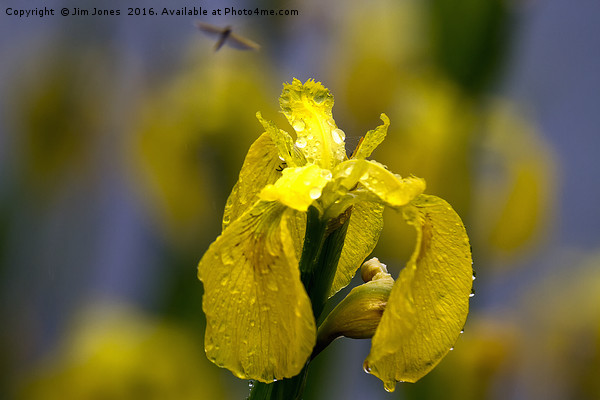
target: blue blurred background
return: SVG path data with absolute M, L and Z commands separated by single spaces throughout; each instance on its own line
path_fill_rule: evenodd
M 333 1 L 136 1 L 38 1 L 0 0 L 0 343 L 0 397 L 24 399 L 241 399 L 248 395 L 248 383 L 209 363 L 203 353 L 202 285 L 196 278 L 196 263 L 220 231 L 222 211 L 248 148 L 263 130 L 254 117 L 257 111 L 285 128 L 277 103 L 283 81 L 312 78 L 322 81 L 335 97 L 334 115 L 352 150 L 363 133 L 379 124 L 379 114 L 384 111 L 393 121 L 385 143 L 373 156 L 395 172 L 426 178 L 429 192 L 448 200 L 464 219 L 471 239 L 477 278 L 466 328 L 455 348 L 435 370 L 416 384 L 400 384 L 394 393 L 386 393 L 380 381 L 361 370 L 371 343 L 341 338 L 315 360 L 304 399 L 599 399 L 600 387 L 600 159 L 594 155 L 600 146 L 600 3 L 592 0 L 523 0 Z M 259 52 L 244 52 L 225 47 L 215 54 L 212 41 L 195 29 L 192 16 L 128 16 L 127 7 L 298 9 L 297 16 L 208 16 L 197 19 L 232 29 L 262 44 Z M 396 275 L 409 256 L 415 239 L 397 214 L 386 215 L 384 232 L 375 253 Z M 121 8 L 121 16 L 18 17 L 6 15 L 6 9 L 45 7 Z

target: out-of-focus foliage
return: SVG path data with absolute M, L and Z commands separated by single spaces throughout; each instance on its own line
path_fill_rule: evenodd
M 428 10 L 426 24 L 429 28 L 432 52 L 434 63 L 452 80 L 471 93 L 478 94 L 498 82 L 495 78 L 504 65 L 504 58 L 507 42 L 510 38 L 508 30 L 508 12 L 509 0 L 489 0 L 485 1 L 473 0 L 428 0 L 427 4 Z
M 204 356 L 201 343 L 195 335 L 181 326 L 154 318 L 128 306 L 96 304 L 92 307 L 82 309 L 79 316 L 65 334 L 60 345 L 38 368 L 23 379 L 22 387 L 17 398 L 25 400 L 76 399 L 110 399 L 114 400 L 149 399 L 197 399 L 200 392 L 205 399 L 223 399 L 224 392 L 218 381 L 215 369 Z
M 133 178 L 138 184 L 140 199 L 146 203 L 149 215 L 171 243 L 197 247 L 198 239 L 206 229 L 207 224 L 216 220 L 215 215 L 221 215 L 223 201 L 234 182 L 243 159 L 245 149 L 262 129 L 255 117 L 256 110 L 273 110 L 277 106 L 274 102 L 265 100 L 271 87 L 279 91 L 278 85 L 268 80 L 267 68 L 254 53 L 247 53 L 227 51 L 208 55 L 197 51 L 198 43 L 194 42 L 185 68 L 159 88 L 153 89 L 140 108 L 140 121 L 132 142 L 132 165 L 134 172 Z
M 554 262 L 561 267 L 534 284 L 520 299 L 520 304 L 526 305 L 519 318 L 523 333 L 519 346 L 519 371 L 523 381 L 528 382 L 524 389 L 526 398 L 545 399 L 571 399 L 592 400 L 600 398 L 600 319 L 600 255 L 598 251 L 591 253 L 571 251 L 558 257 Z
M 554 272 L 538 281 L 527 283 L 528 290 L 498 310 L 472 313 L 457 348 L 430 374 L 422 380 L 423 385 L 408 386 L 405 393 L 408 399 L 439 398 L 463 399 L 467 400 L 508 398 L 547 399 L 570 399 L 593 400 L 600 397 L 600 385 L 597 378 L 600 373 L 600 253 L 587 254 L 573 251 L 561 255 L 547 264 Z
M 478 152 L 477 160 L 479 167 L 472 222 L 476 235 L 479 239 L 478 245 L 486 247 L 481 249 L 494 258 L 519 254 L 533 242 L 541 238 L 553 222 L 550 218 L 554 205 L 554 195 L 558 178 L 552 151 L 536 129 L 513 104 L 503 101 L 496 101 L 489 104 L 481 120 L 482 138 Z
M 470 316 L 468 325 L 464 333 L 456 344 L 457 350 L 448 355 L 441 364 L 423 379 L 424 385 L 412 385 L 405 388 L 407 399 L 439 398 L 472 400 L 477 400 L 493 398 L 493 391 L 498 379 L 516 376 L 514 369 L 518 354 L 519 331 L 514 321 L 504 315 L 497 313 L 491 316 L 475 315 Z
M 466 20 L 445 22 L 423 3 L 382 1 L 373 6 L 369 5 L 368 14 L 377 20 L 378 24 L 371 24 L 364 17 L 366 6 L 357 5 L 349 10 L 349 17 L 342 23 L 338 53 L 333 57 L 347 66 L 343 70 L 331 70 L 332 79 L 342 90 L 342 101 L 338 101 L 343 120 L 351 120 L 357 130 L 347 129 L 347 136 L 357 139 L 365 124 L 371 124 L 378 114 L 374 108 L 387 112 L 392 122 L 385 145 L 376 151 L 375 157 L 403 175 L 412 174 L 426 178 L 428 191 L 448 200 L 469 225 L 473 224 L 487 232 L 481 237 L 475 237 L 474 242 L 485 247 L 491 255 L 499 252 L 514 253 L 530 242 L 547 224 L 552 204 L 553 187 L 551 183 L 553 160 L 547 145 L 524 116 L 505 100 L 481 100 L 471 83 L 479 87 L 491 72 L 466 56 L 484 44 L 474 42 L 496 40 L 497 31 L 475 38 L 465 45 L 464 55 L 456 55 L 458 64 L 469 62 L 482 70 L 473 72 L 473 82 L 463 82 L 436 61 L 436 46 L 431 46 L 427 29 L 429 18 L 438 19 L 439 29 L 462 29 L 452 41 L 472 30 L 487 29 L 483 26 L 469 26 L 469 22 L 482 22 L 476 17 L 483 13 L 500 25 L 502 5 L 494 1 L 491 7 L 463 2 L 456 9 L 472 8 Z M 403 248 L 404 259 L 408 258 L 411 243 L 410 232 L 403 227 L 401 215 L 387 211 L 386 228 L 376 251 L 377 255 L 388 260 L 398 256 L 398 245 Z M 478 155 L 482 147 L 492 147 L 499 175 L 505 175 L 502 185 L 497 176 L 484 176 L 473 169 L 481 161 Z M 492 187 L 485 199 L 478 191 L 480 185 Z M 435 1 L 434 10 L 449 6 Z M 482 218 L 479 210 L 494 211 Z M 451 19 L 457 16 L 451 13 L 445 17 Z M 489 51 L 500 54 L 500 48 Z
M 59 192 L 75 180 L 79 180 L 92 174 L 97 155 L 94 147 L 100 145 L 98 133 L 107 128 L 109 122 L 106 118 L 108 114 L 110 87 L 102 83 L 107 82 L 106 67 L 102 60 L 101 49 L 89 49 L 75 56 L 64 48 L 57 48 L 54 53 L 44 51 L 35 55 L 29 65 L 23 67 L 20 71 L 20 77 L 12 82 L 8 87 L 14 95 L 10 107 L 9 121 L 20 134 L 14 138 L 18 153 L 16 171 L 22 173 L 20 177 L 25 187 L 33 197 L 48 200 L 50 196 Z M 96 78 L 91 80 L 88 72 L 91 68 L 96 72 Z

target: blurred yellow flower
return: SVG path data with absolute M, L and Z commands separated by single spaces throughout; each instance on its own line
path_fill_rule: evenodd
M 193 334 L 181 326 L 152 318 L 129 306 L 108 304 L 96 305 L 83 309 L 80 316 L 66 333 L 62 342 L 53 355 L 25 380 L 18 398 L 35 400 L 68 399 L 108 399 L 117 400 L 150 399 L 172 399 L 223 398 L 225 392 L 214 379 L 216 375 L 210 363 L 204 361 Z

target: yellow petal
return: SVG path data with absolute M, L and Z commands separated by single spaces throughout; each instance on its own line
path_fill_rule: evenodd
M 379 377 L 388 391 L 393 391 L 397 381 L 415 382 L 435 367 L 454 345 L 464 325 L 468 312 L 472 281 L 472 263 L 469 241 L 464 227 L 459 217 L 445 201 L 434 196 L 421 195 L 403 210 L 406 221 L 417 229 L 416 250 L 397 280 L 390 295 L 386 309 L 372 341 L 371 351 L 364 363 L 365 370 Z
M 268 185 L 260 192 L 260 199 L 268 201 L 277 201 L 289 207 L 299 211 L 307 211 L 308 207 L 317 199 L 321 197 L 322 191 L 324 187 L 331 178 L 331 174 L 328 170 L 320 169 L 315 163 L 304 167 L 290 168 L 284 169 L 281 178 L 274 184 Z
M 306 164 L 303 153 L 295 146 L 292 138 L 287 132 L 278 128 L 272 121 L 268 121 L 263 118 L 260 112 L 256 112 L 256 117 L 263 126 L 278 150 L 279 156 L 282 162 L 286 162 L 289 167 L 302 166 Z
M 370 254 L 377 243 L 380 233 L 383 227 L 383 205 L 372 202 L 361 202 L 354 205 L 352 209 L 347 232 L 341 254 L 333 281 L 329 296 L 330 297 L 349 284 L 356 271 L 360 266 L 366 257 Z
M 259 192 L 268 184 L 274 183 L 281 175 L 279 168 L 282 162 L 278 156 L 278 151 L 276 146 L 273 142 L 268 133 L 263 133 L 251 146 L 247 154 L 240 172 L 238 180 L 231 193 L 227 201 L 223 218 L 223 230 L 252 206 L 253 206 L 258 199 Z
M 204 285 L 203 308 L 207 319 L 205 350 L 208 358 L 216 364 L 229 370 L 241 379 L 254 379 L 265 382 L 294 376 L 300 372 L 311 353 L 315 343 L 316 329 L 310 301 L 300 280 L 297 257 L 287 224 L 287 209 L 278 203 L 259 201 L 253 208 L 234 221 L 210 247 L 198 265 L 198 276 Z
M 363 140 L 359 144 L 355 150 L 352 158 L 360 159 L 364 159 L 370 156 L 374 149 L 382 143 L 385 138 L 390 122 L 389 118 L 383 112 L 380 117 L 384 123 L 375 129 L 368 131 Z
M 400 207 L 407 204 L 425 190 L 425 180 L 415 177 L 402 178 L 398 175 L 390 172 L 383 165 L 371 160 L 356 159 L 352 159 L 339 164 L 333 171 L 334 180 L 335 186 L 331 191 L 343 193 L 343 191 L 352 190 L 359 181 L 369 192 L 353 191 L 356 196 L 363 196 L 363 198 L 377 201 L 392 207 Z
M 280 99 L 280 107 L 298 136 L 294 146 L 302 152 L 309 163 L 316 163 L 323 168 L 330 169 L 346 158 L 345 147 L 345 133 L 338 128 L 332 117 L 333 97 L 330 93 L 321 83 L 310 80 L 303 84 L 295 78 L 291 84 L 285 83 Z
M 368 168 L 366 172 L 360 179 L 360 183 L 364 185 L 368 190 L 374 194 L 386 204 L 393 207 L 404 206 L 425 190 L 425 180 L 415 177 L 402 178 L 398 175 L 393 174 L 380 164 L 374 161 L 369 161 L 359 160 L 356 162 L 367 162 Z

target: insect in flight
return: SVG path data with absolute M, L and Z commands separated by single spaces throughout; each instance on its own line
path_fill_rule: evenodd
M 249 39 L 233 33 L 230 25 L 223 28 L 199 21 L 195 21 L 195 26 L 201 31 L 207 35 L 218 39 L 214 47 L 214 51 L 218 51 L 226 42 L 231 47 L 240 50 L 257 50 L 261 47 L 257 43 Z

